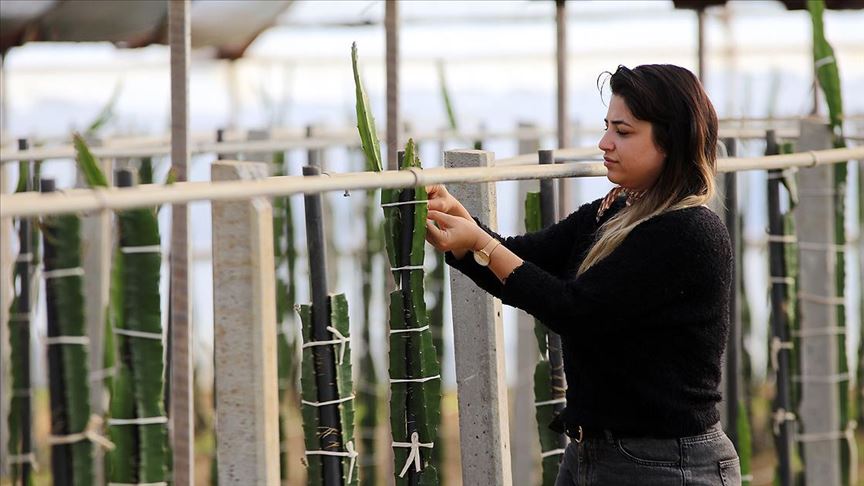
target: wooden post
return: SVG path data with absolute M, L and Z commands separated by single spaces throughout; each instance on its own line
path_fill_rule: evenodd
M 510 486 L 512 482 L 511 474 L 507 392 L 503 351 L 504 345 L 501 315 L 501 303 L 476 286 L 471 280 L 458 272 L 450 272 L 451 297 L 453 317 L 463 484 Z M 494 184 L 452 184 L 449 191 L 464 204 L 467 210 L 493 229 L 497 226 L 495 188 Z M 491 166 L 494 155 L 486 150 L 445 151 L 444 159 L 446 168 Z
M 219 484 L 240 484 L 279 485 L 279 450 L 278 389 L 276 351 L 275 272 L 262 270 L 274 268 L 272 210 L 270 203 L 264 197 L 249 200 L 212 203 L 214 307 L 214 340 L 218 474 Z M 216 181 L 262 179 L 267 177 L 267 163 L 220 161 L 211 166 L 211 180 Z
M 511 459 L 513 468 L 513 483 L 519 485 L 534 485 L 539 480 L 540 450 L 534 403 L 534 371 L 538 358 L 538 350 L 534 333 L 535 321 L 533 317 L 521 310 L 517 310 L 516 351 L 516 382 L 511 395 L 510 403 L 514 406 L 510 416 Z M 538 182 L 533 180 L 518 181 L 517 198 L 517 227 L 523 227 L 525 214 L 524 203 L 527 193 L 538 191 Z M 540 145 L 539 138 L 518 139 L 518 154 L 536 153 Z M 518 130 L 536 129 L 536 124 L 519 122 Z
M 792 378 L 800 383 L 802 396 L 798 412 L 800 424 L 798 440 L 803 443 L 806 483 L 828 486 L 841 485 L 839 416 L 840 390 L 846 388 L 837 385 L 848 383 L 848 377 L 839 376 L 836 302 L 835 265 L 838 248 L 834 248 L 835 218 L 833 187 L 833 168 L 830 164 L 801 170 L 798 178 L 800 203 L 795 212 L 799 241 L 800 287 L 799 298 L 801 311 L 799 361 L 802 376 Z M 825 149 L 831 146 L 832 135 L 828 125 L 805 120 L 800 123 L 800 136 L 797 149 L 801 151 Z
M 191 337 L 188 268 L 188 207 L 184 204 L 174 204 L 172 208 L 171 241 L 170 246 L 169 349 L 170 363 L 169 422 L 172 446 L 172 475 L 174 485 L 194 485 L 194 451 Z M 188 128 L 189 122 L 188 86 L 191 40 L 190 0 L 169 0 L 169 23 L 171 98 L 171 152 L 172 168 L 179 183 L 187 180 L 187 164 L 190 157 Z

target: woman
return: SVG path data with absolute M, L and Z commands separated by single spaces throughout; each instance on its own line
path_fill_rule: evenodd
M 446 251 L 446 261 L 504 303 L 525 310 L 562 337 L 567 385 L 566 408 L 559 418 L 571 440 L 561 463 L 556 485 L 739 485 L 740 471 L 736 450 L 719 426 L 718 402 L 722 355 L 728 333 L 728 307 L 733 264 L 728 233 L 719 218 L 704 205 L 713 197 L 718 122 L 713 106 L 695 76 L 687 70 L 673 65 L 644 65 L 631 69 L 621 66 L 609 77 L 612 94 L 605 121 L 607 129 L 599 144 L 610 181 L 617 185 L 606 197 L 587 204 L 558 223 L 535 233 L 504 239 L 480 223 L 441 185 L 428 186 L 427 240 L 440 251 Z

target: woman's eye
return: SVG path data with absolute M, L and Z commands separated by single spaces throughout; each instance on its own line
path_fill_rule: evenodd
M 616 131 L 617 134 L 621 136 L 626 136 L 630 134 L 627 132 L 623 132 L 619 130 L 620 131 Z

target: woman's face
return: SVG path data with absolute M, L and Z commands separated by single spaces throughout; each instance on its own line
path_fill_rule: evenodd
M 666 154 L 654 143 L 651 122 L 635 119 L 623 98 L 613 94 L 610 101 L 606 119 L 606 132 L 597 145 L 604 153 L 604 164 L 607 169 L 607 177 L 611 182 L 633 191 L 644 191 L 653 186 L 662 170 Z

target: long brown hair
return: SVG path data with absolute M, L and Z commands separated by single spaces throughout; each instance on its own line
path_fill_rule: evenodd
M 612 94 L 621 97 L 635 118 L 651 123 L 654 143 L 665 155 L 663 167 L 655 184 L 630 206 L 623 209 L 600 227 L 598 236 L 579 268 L 579 275 L 614 251 L 634 228 L 642 222 L 664 212 L 706 204 L 715 195 L 714 176 L 716 172 L 716 152 L 718 121 L 714 108 L 698 79 L 687 69 L 673 65 L 642 65 L 632 69 L 620 65 L 614 73 L 607 73 Z M 603 88 L 598 77 L 598 87 Z

